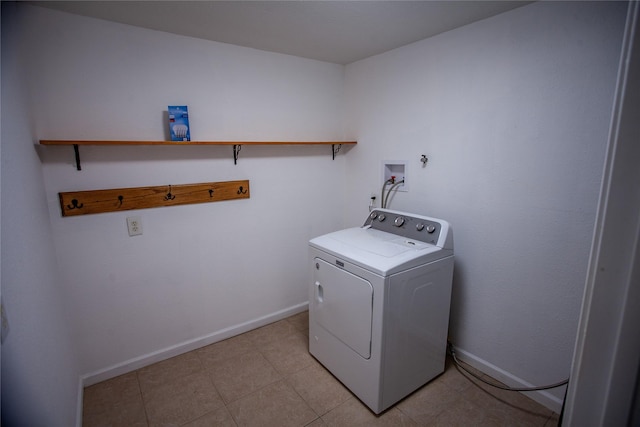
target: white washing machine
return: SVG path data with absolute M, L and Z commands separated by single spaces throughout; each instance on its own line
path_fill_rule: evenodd
M 309 291 L 309 352 L 375 413 L 379 414 L 444 371 L 454 258 L 453 253 L 453 237 L 450 225 L 444 220 L 384 209 L 375 209 L 369 216 L 363 226 L 337 231 L 310 240 L 311 281 Z

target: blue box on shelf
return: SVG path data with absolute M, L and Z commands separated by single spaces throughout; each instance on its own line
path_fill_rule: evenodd
M 188 113 L 188 106 L 168 106 L 169 126 L 171 141 L 184 141 L 182 142 L 190 141 L 190 131 Z

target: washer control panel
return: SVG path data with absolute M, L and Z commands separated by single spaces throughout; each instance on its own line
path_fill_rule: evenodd
M 373 210 L 369 215 L 363 226 L 364 227 L 370 226 L 371 228 L 402 236 L 408 238 L 432 244 L 437 244 L 441 229 L 440 223 L 436 221 L 421 217 L 389 212 L 378 210 Z

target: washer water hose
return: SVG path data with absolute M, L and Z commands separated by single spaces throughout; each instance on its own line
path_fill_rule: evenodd
M 384 182 L 381 192 L 381 208 L 387 208 L 388 200 L 390 193 L 398 186 L 404 183 L 404 179 L 400 181 L 396 182 L 395 183 L 395 178 L 394 176 Z M 386 198 L 385 195 L 385 188 L 386 188 L 388 184 L 392 184 L 390 188 L 388 189 L 386 193 Z
M 549 385 L 542 386 L 536 387 L 520 387 L 516 388 L 505 386 L 491 382 L 487 381 L 476 374 L 467 369 L 461 364 L 457 358 L 454 347 L 449 341 L 448 345 L 450 353 L 456 366 L 472 376 L 477 379 L 488 385 L 504 390 L 511 391 L 516 391 L 520 392 L 525 391 L 536 391 L 549 389 L 559 387 L 563 385 L 568 384 L 569 379 L 564 380 L 560 382 Z

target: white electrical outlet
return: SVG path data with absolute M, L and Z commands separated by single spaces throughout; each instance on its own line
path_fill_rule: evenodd
M 141 218 L 139 216 L 135 216 L 133 217 L 127 217 L 127 224 L 128 232 L 129 236 L 142 235 L 143 233 Z

